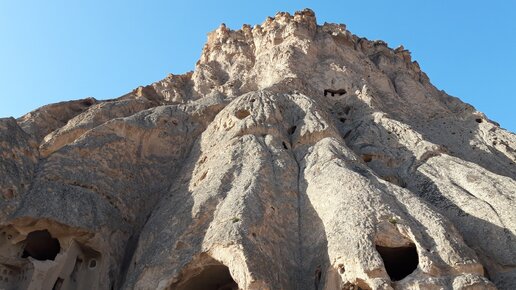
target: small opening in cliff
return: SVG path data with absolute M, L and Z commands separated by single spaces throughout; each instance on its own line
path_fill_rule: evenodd
M 242 110 L 238 110 L 235 114 L 235 116 L 239 119 L 243 119 L 250 115 L 250 112 L 249 111 L 245 109 L 240 109 Z
M 364 162 L 368 163 L 372 161 L 373 160 L 373 156 L 369 154 L 365 154 L 361 156 L 363 157 L 362 158 Z
M 340 89 L 336 90 L 330 89 L 325 89 L 324 92 L 324 96 L 328 96 L 326 95 L 331 94 L 331 96 L 335 96 L 337 94 L 340 96 L 345 94 L 348 92 L 344 89 Z
M 480 118 L 476 118 L 475 120 L 477 123 L 481 123 L 484 121 Z
M 294 134 L 295 130 L 296 132 L 297 126 L 293 126 L 288 129 L 288 134 L 290 135 Z
M 60 250 L 60 246 L 59 241 L 51 236 L 47 230 L 42 230 L 38 231 L 34 231 L 28 234 L 24 250 L 22 256 L 24 258 L 31 257 L 37 260 L 43 261 L 46 260 L 54 260 Z
M 95 269 L 97 265 L 97 261 L 94 259 L 92 259 L 90 260 L 88 265 L 89 269 Z
M 184 282 L 179 284 L 177 288 L 172 288 L 179 290 L 197 290 L 201 289 L 206 290 L 235 290 L 239 289 L 237 284 L 232 278 L 228 268 L 222 264 L 216 265 L 208 265 L 202 268 L 201 271 L 194 275 Z
M 382 258 L 384 262 L 385 268 L 388 274 L 392 281 L 397 281 L 401 280 L 409 275 L 417 268 L 418 264 L 418 256 L 416 248 L 414 244 L 404 247 L 390 247 L 376 246 L 376 249 Z

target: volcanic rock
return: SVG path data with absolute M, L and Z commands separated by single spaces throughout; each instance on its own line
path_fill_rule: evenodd
M 16 120 L 12 118 L 0 119 L 0 289 L 178 289 L 183 290 L 276 289 L 323 290 L 343 289 L 516 289 L 516 137 L 472 107 L 434 87 L 404 47 L 392 49 L 384 41 L 373 41 L 353 35 L 341 24 L 318 25 L 314 13 L 308 9 L 292 14 L 280 13 L 253 27 L 246 25 L 235 31 L 223 25 L 211 33 L 193 73 L 171 76 L 112 100 L 85 99 L 44 106 Z

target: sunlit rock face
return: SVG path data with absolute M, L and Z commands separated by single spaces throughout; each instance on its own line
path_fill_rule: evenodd
M 305 10 L 294 14 L 280 13 L 253 27 L 246 25 L 235 31 L 222 25 L 210 34 L 194 72 L 172 76 L 112 100 L 87 99 L 48 105 L 17 119 L 0 119 L 0 289 L 177 289 L 181 290 L 288 289 L 311 290 L 374 289 L 516 289 L 516 137 L 470 106 L 434 87 L 404 47 L 392 49 L 383 41 L 372 41 L 352 35 L 344 25 L 330 24 L 318 25 L 313 11 Z

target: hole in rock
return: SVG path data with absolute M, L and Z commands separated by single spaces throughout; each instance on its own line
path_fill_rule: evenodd
M 235 116 L 239 119 L 243 119 L 250 115 L 250 112 L 249 111 L 245 109 L 240 109 L 242 110 L 238 110 L 235 114 Z
M 367 154 L 366 154 L 362 155 L 362 157 L 363 161 L 367 163 L 372 161 L 373 157 L 374 156 Z
M 328 96 L 326 95 L 331 94 L 331 96 L 335 96 L 335 94 L 342 95 L 346 94 L 348 92 L 344 89 L 340 89 L 336 90 L 330 89 L 325 89 L 324 92 L 324 96 Z
M 345 118 L 339 118 L 339 121 L 343 123 L 345 123 L 347 119 Z
M 480 118 L 478 118 L 474 120 L 478 123 L 482 123 L 484 121 Z
M 91 259 L 89 262 L 88 268 L 89 267 L 91 269 L 92 269 L 96 268 L 97 264 L 97 261 L 95 259 Z
M 411 246 L 401 247 L 390 247 L 376 246 L 376 249 L 382 258 L 387 272 L 392 281 L 397 281 L 401 280 L 409 275 L 417 268 L 418 264 L 418 256 L 416 248 L 414 244 L 409 245 Z
M 282 144 L 284 148 L 284 149 L 288 150 L 287 144 L 284 142 L 282 142 Z
M 204 267 L 200 272 L 179 285 L 173 289 L 180 290 L 239 290 L 238 286 L 231 276 L 229 268 L 221 264 L 217 265 L 208 265 Z
M 288 129 L 288 134 L 290 135 L 294 134 L 295 130 L 296 132 L 297 126 L 293 126 Z
M 38 231 L 34 231 L 28 234 L 25 247 L 23 252 L 22 257 L 23 258 L 31 257 L 37 260 L 43 261 L 46 260 L 54 260 L 56 256 L 60 250 L 60 246 L 59 241 L 51 236 L 47 230 L 42 230 Z

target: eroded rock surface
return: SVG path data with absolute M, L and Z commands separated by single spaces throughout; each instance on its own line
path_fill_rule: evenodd
M 87 99 L 44 106 L 18 119 L 0 119 L 0 194 L 0 289 L 206 289 L 210 290 L 253 289 L 516 289 L 516 137 L 469 105 L 436 89 L 403 47 L 392 49 L 384 42 L 357 37 L 338 24 L 317 25 L 314 13 L 308 9 L 294 14 L 280 13 L 259 25 L 232 30 L 223 25 L 210 34 L 194 72 L 170 76 L 149 86 L 142 86 L 117 99 L 102 101 Z

